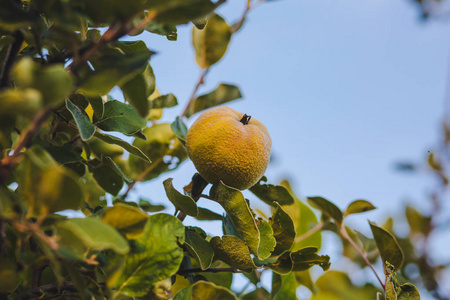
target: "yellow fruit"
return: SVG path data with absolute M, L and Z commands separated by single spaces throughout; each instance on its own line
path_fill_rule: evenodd
M 269 162 L 271 145 L 271 139 L 265 125 L 245 114 L 239 113 L 228 107 L 223 106 L 211 109 L 202 113 L 187 132 L 186 146 L 188 154 L 199 173 L 207 181 L 213 184 L 222 181 L 227 185 L 242 190 L 251 187 L 263 176 Z

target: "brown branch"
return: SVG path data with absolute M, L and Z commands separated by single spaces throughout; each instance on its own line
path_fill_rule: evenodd
M 294 240 L 294 243 L 298 243 L 304 240 L 305 240 L 317 232 L 323 229 L 323 227 L 327 224 L 323 222 L 321 222 L 317 224 L 307 232 L 302 235 L 298 237 Z
M 344 225 L 343 224 L 340 228 L 340 232 L 343 238 L 349 242 L 350 244 L 360 256 L 364 261 L 370 268 L 372 270 L 383 289 L 384 291 L 385 289 L 385 285 L 377 273 L 373 266 L 370 262 L 367 257 L 356 244 L 351 238 L 348 234 L 346 230 Z
M 34 118 L 31 125 L 28 127 L 27 131 L 20 136 L 19 141 L 12 154 L 12 155 L 6 157 L 0 161 L 0 182 L 7 180 L 8 175 L 12 170 L 17 161 L 17 158 L 21 150 L 29 145 L 33 137 L 39 129 L 40 127 L 53 111 L 53 108 L 47 108 L 47 109 L 40 111 Z
M 7 57 L 4 63 L 1 74 L 0 81 L 0 90 L 9 86 L 10 76 L 11 71 L 13 65 L 22 45 L 23 39 L 24 41 L 24 36 L 20 30 L 18 30 L 13 33 L 14 41 L 9 48 L 7 53 Z
M 182 114 L 181 113 L 181 117 L 186 116 L 186 115 L 190 109 L 196 97 L 196 94 L 199 88 L 204 82 L 205 77 L 208 72 L 209 69 L 202 69 L 200 76 L 193 91 L 189 100 Z
M 233 25 L 231 29 L 231 34 L 233 34 L 240 30 L 247 17 L 248 13 L 258 5 L 265 1 L 263 0 L 257 0 L 257 2 L 253 5 L 251 5 L 251 1 L 248 1 L 246 7 L 246 8 L 239 21 L 234 24 Z
M 122 196 L 122 200 L 125 200 L 129 193 L 134 187 L 138 182 L 142 181 L 145 177 L 146 176 L 158 166 L 158 164 L 162 162 L 163 161 L 163 157 L 160 157 L 160 158 L 153 162 L 152 162 L 150 166 L 148 167 L 136 177 L 136 179 L 131 182 L 128 186 L 127 190 L 126 191 Z M 165 155 L 170 155 L 171 153 L 171 151 L 170 151 Z
M 208 272 L 213 273 L 225 272 L 240 273 L 244 273 L 244 271 L 235 268 L 229 267 L 225 267 L 223 268 L 210 268 L 203 270 L 200 268 L 196 268 L 179 270 L 177 273 L 178 275 L 182 275 L 183 276 L 192 273 Z

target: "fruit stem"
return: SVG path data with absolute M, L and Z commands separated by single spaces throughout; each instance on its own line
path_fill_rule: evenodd
M 240 121 L 242 124 L 247 125 L 249 122 L 251 118 L 252 117 L 246 114 L 244 114 Z

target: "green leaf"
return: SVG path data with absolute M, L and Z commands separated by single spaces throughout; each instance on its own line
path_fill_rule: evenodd
M 20 164 L 17 171 L 18 185 L 18 192 L 23 202 L 28 205 L 28 213 L 33 216 L 38 216 L 67 209 L 79 209 L 84 200 L 84 195 L 82 187 L 78 180 L 78 176 L 68 169 L 57 164 L 50 155 L 50 154 L 40 147 L 34 146 L 24 153 L 25 158 Z
M 210 241 L 211 246 L 214 250 L 214 260 L 219 260 L 224 262 L 232 267 L 243 270 L 249 272 L 256 267 L 250 255 L 249 248 L 245 242 L 237 237 L 228 235 L 224 235 L 222 238 L 218 237 L 213 237 Z
M 149 289 L 154 283 L 167 278 L 175 274 L 179 267 L 183 258 L 183 251 L 178 244 L 183 244 L 185 240 L 185 229 L 181 221 L 172 216 L 164 214 L 157 214 L 149 217 L 148 221 L 143 234 L 138 239 L 130 241 L 130 252 L 126 257 L 125 263 L 123 269 L 118 270 L 118 280 L 114 284 L 116 288 L 115 296 L 122 295 L 132 297 L 140 297 L 146 295 Z
M 308 197 L 308 201 L 310 205 L 318 209 L 323 213 L 333 219 L 337 224 L 338 226 L 342 225 L 343 217 L 342 213 L 338 207 L 331 202 L 321 197 Z
M 285 251 L 290 249 L 294 242 L 296 235 L 294 224 L 291 218 L 276 201 L 275 204 L 277 207 L 272 216 L 273 217 L 268 220 L 273 229 L 273 235 L 276 240 L 276 246 L 272 254 L 274 255 L 279 255 Z
M 296 237 L 302 236 L 308 232 L 318 224 L 318 221 L 316 216 L 310 207 L 302 202 L 301 200 L 296 197 L 291 188 L 289 182 L 284 180 L 279 185 L 285 186 L 288 190 L 294 197 L 294 204 L 292 205 L 282 207 L 286 213 L 288 213 L 292 220 L 293 220 L 296 233 Z M 320 250 L 321 244 L 321 232 L 319 231 L 304 239 L 294 242 L 294 244 L 290 250 L 295 251 L 307 247 L 311 246 L 316 247 Z
M 98 184 L 107 192 L 113 195 L 117 195 L 121 189 L 123 185 L 123 178 L 116 169 L 109 164 L 96 160 L 92 160 L 94 161 L 90 161 L 90 168 L 89 168 Z
M 270 300 L 270 294 L 265 288 L 261 287 L 259 288 L 257 288 L 251 292 L 242 296 L 241 300 Z
M 409 283 L 406 283 L 400 286 L 400 291 L 397 296 L 398 296 L 397 299 L 402 300 L 420 300 L 420 295 L 418 290 L 413 284 Z
M 369 282 L 361 286 L 354 285 L 347 274 L 339 271 L 329 270 L 318 278 L 315 284 L 318 293 L 310 299 L 313 300 L 350 300 L 373 299 L 379 290 L 379 289 Z
M 222 216 L 208 209 L 200 207 L 198 207 L 198 211 L 199 211 L 198 215 L 195 217 L 197 220 L 204 221 L 222 220 Z
M 238 300 L 238 298 L 229 290 L 223 287 L 218 286 L 211 282 L 202 281 L 198 281 L 192 285 L 181 290 L 175 295 L 174 300 L 188 300 L 205 299 L 205 300 L 209 299 L 232 300 Z
M 45 105 L 50 105 L 58 102 L 62 102 L 71 92 L 73 88 L 73 80 L 71 74 L 65 69 L 63 64 L 42 65 L 34 61 L 29 57 L 25 57 L 16 63 L 12 71 L 12 77 L 16 86 L 23 88 L 32 88 L 38 90 L 42 95 L 42 99 Z
M 252 193 L 262 200 L 267 204 L 276 207 L 278 206 L 273 202 L 277 201 L 279 205 L 290 205 L 294 203 L 294 199 L 293 197 L 286 188 L 280 185 L 264 184 L 260 183 L 268 180 L 264 177 L 260 181 L 249 189 Z
M 154 205 L 148 201 L 143 199 L 140 199 L 139 201 L 139 205 L 143 211 L 148 212 L 157 212 L 161 211 L 165 209 L 165 206 L 163 205 Z
M 31 25 L 39 20 L 38 16 L 27 11 L 23 9 L 21 3 L 13 0 L 2 0 L 2 8 L 0 11 L 0 28 L 6 30 L 12 31 L 17 30 L 21 28 L 26 27 Z
M 124 234 L 127 239 L 135 239 L 142 235 L 143 232 L 148 219 L 148 215 L 138 208 L 122 203 L 116 203 L 113 207 L 109 207 L 104 210 L 101 217 L 102 221 L 111 226 L 123 234 Z
M 85 94 L 95 96 L 108 94 L 111 89 L 117 85 L 121 86 L 133 78 L 138 74 L 144 71 L 153 52 L 148 49 L 142 40 L 137 42 L 127 43 L 117 42 L 111 43 L 108 47 L 104 47 L 98 51 L 94 57 L 90 62 L 96 70 L 92 70 L 87 67 L 81 72 L 82 76 L 80 84 L 80 90 Z
M 388 262 L 395 267 L 395 270 L 399 270 L 403 264 L 404 256 L 403 252 L 394 236 L 390 233 L 382 228 L 377 226 L 374 222 L 369 222 L 373 235 L 382 259 L 384 264 Z
M 260 233 L 260 242 L 258 250 L 258 258 L 262 260 L 263 260 L 271 256 L 271 255 L 274 250 L 276 243 L 276 239 L 275 239 L 273 230 L 270 224 L 266 221 L 262 219 L 258 219 L 257 222 L 257 226 Z
M 165 94 L 167 95 L 162 95 L 152 100 L 152 107 L 155 109 L 167 108 L 175 106 L 178 104 L 177 99 L 173 94 Z
M 186 236 L 185 245 L 187 249 L 190 254 L 197 262 L 202 270 L 204 270 L 210 267 L 212 263 L 214 255 L 213 249 L 208 241 L 198 233 L 192 230 L 186 229 Z
M 166 36 L 167 39 L 171 41 L 176 41 L 177 39 L 177 30 L 176 26 L 169 24 L 162 24 L 154 22 L 150 22 L 150 23 L 146 25 L 145 30 L 149 31 L 149 32 L 157 34 Z
M 185 145 L 188 128 L 187 127 L 180 117 L 177 116 L 175 120 L 171 125 L 171 128 L 174 133 L 179 140 Z
M 86 141 L 93 137 L 94 134 L 96 129 L 95 127 L 90 121 L 89 117 L 86 112 L 76 105 L 72 103 L 69 99 L 66 99 L 66 107 L 72 115 L 77 125 L 80 134 L 81 140 Z
M 86 97 L 86 98 L 91 105 L 93 110 L 96 117 L 96 118 L 101 119 L 103 118 L 104 110 L 104 104 L 103 100 L 101 96 L 89 96 L 91 97 Z
M 115 229 L 95 218 L 85 218 L 81 219 L 73 218 L 58 223 L 56 226 L 58 243 L 60 247 L 58 251 L 59 254 L 69 258 L 75 259 L 77 258 L 83 260 L 88 252 L 87 250 L 103 250 L 110 249 L 119 254 L 124 255 L 128 253 L 130 249 L 127 242 Z
M 194 217 L 198 215 L 198 210 L 196 202 L 189 196 L 182 194 L 175 189 L 172 182 L 174 178 L 167 178 L 163 183 L 167 197 L 174 205 L 176 209 Z
M 141 117 L 146 118 L 151 107 L 148 98 L 155 90 L 155 77 L 152 69 L 150 65 L 147 66 L 143 73 L 138 74 L 134 77 L 122 85 L 121 88 L 124 94 L 124 96 L 137 111 Z
M 29 88 L 22 90 L 11 88 L 0 90 L 0 104 L 2 108 L 0 111 L 0 116 L 15 115 L 22 115 L 32 116 L 41 108 L 42 104 L 42 96 L 40 92 L 34 89 Z
M 128 163 L 133 176 L 137 176 L 145 171 L 147 173 L 143 180 L 144 181 L 150 180 L 165 172 L 172 170 L 178 167 L 181 162 L 187 158 L 186 150 L 184 148 L 173 132 L 169 123 L 165 123 L 161 124 L 157 124 L 143 130 L 143 132 L 147 139 L 146 141 L 136 139 L 132 144 L 142 150 L 153 162 L 152 164 L 148 163 L 142 163 L 142 161 L 132 157 L 129 158 Z
M 209 0 L 162 0 L 146 0 L 146 7 L 152 9 L 150 10 L 155 16 L 154 21 L 159 23 L 176 25 L 188 23 L 190 21 L 203 18 L 212 12 L 221 4 L 225 2 L 225 0 L 217 0 L 215 3 Z
M 328 255 L 318 255 L 317 253 L 318 249 L 314 247 L 307 247 L 294 252 L 286 251 L 280 256 L 275 263 L 269 263 L 269 267 L 275 272 L 279 274 L 287 274 L 293 271 L 303 271 L 308 269 L 315 265 L 319 265 L 325 272 L 330 266 L 329 259 L 330 259 Z
M 218 203 L 222 206 L 231 220 L 238 233 L 248 246 L 253 254 L 258 255 L 258 251 L 260 242 L 260 234 L 253 215 L 242 193 L 237 189 L 227 186 L 220 182 L 221 183 L 217 186 L 215 198 Z
M 271 299 L 276 300 L 297 300 L 296 294 L 296 290 L 298 285 L 294 273 L 292 273 L 285 275 L 280 275 L 276 273 L 273 273 Z
M 146 162 L 151 163 L 151 161 L 139 148 L 132 145 L 116 137 L 108 135 L 98 132 L 97 132 L 93 135 L 97 138 L 108 144 L 118 145 L 119 146 L 126 150 L 135 157 L 141 159 L 137 161 L 142 160 Z
M 239 88 L 233 85 L 225 84 L 221 83 L 216 89 L 209 93 L 200 96 L 195 99 L 186 114 L 186 117 L 190 117 L 194 114 L 201 111 L 211 107 L 226 103 L 233 100 L 238 99 L 242 97 Z
M 224 19 L 216 14 L 214 14 L 208 18 L 207 24 L 204 29 L 200 30 L 195 27 L 193 29 L 192 36 L 192 40 L 195 51 L 195 56 L 197 64 L 203 69 L 207 69 L 212 65 L 218 62 L 222 58 L 226 51 L 231 38 L 231 29 Z
M 147 124 L 147 119 L 140 116 L 135 109 L 131 106 L 127 104 L 120 102 L 116 100 L 112 100 L 105 103 L 104 108 L 104 114 L 102 119 L 94 118 L 94 124 L 101 129 L 105 131 L 115 131 L 130 135 L 144 128 Z
M 344 217 L 345 216 L 352 214 L 360 213 L 376 209 L 376 207 L 374 206 L 369 202 L 365 200 L 356 200 L 351 203 L 348 206 L 344 213 Z
M 405 209 L 405 215 L 409 225 L 411 234 L 417 234 L 426 235 L 432 230 L 431 219 L 430 217 L 426 217 L 419 212 L 418 210 L 411 206 L 406 206 Z
M 0 266 L 1 264 L 0 273 L 0 294 L 6 294 L 14 291 L 20 282 L 20 276 L 18 272 L 18 266 L 10 260 L 4 257 L 0 257 Z

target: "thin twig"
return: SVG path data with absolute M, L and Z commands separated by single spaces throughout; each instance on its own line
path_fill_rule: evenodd
M 351 238 L 348 234 L 345 228 L 346 227 L 342 225 L 340 228 L 340 232 L 343 238 L 349 242 L 350 244 L 360 256 L 364 261 L 370 268 L 373 272 L 384 290 L 385 290 L 385 285 L 377 273 L 373 266 L 367 258 L 366 256 L 359 248 L 356 244 Z
M 6 176 L 6 173 L 9 173 L 12 169 L 21 150 L 27 146 L 42 124 L 49 116 L 53 112 L 53 108 L 48 108 L 41 111 L 34 117 L 32 124 L 28 128 L 26 132 L 20 136 L 19 141 L 12 154 L 12 155 L 5 157 L 0 163 L 0 169 L 5 170 L 1 173 Z
M 192 273 L 206 272 L 215 273 L 223 272 L 240 273 L 244 273 L 244 271 L 235 268 L 229 267 L 226 267 L 222 268 L 211 268 L 203 270 L 200 268 L 196 268 L 179 270 L 177 273 L 179 275 L 186 275 Z
M 6 257 L 7 252 L 6 245 L 6 221 L 4 220 L 0 220 L 0 256 L 5 257 Z
M 9 48 L 7 53 L 7 57 L 2 68 L 2 70 L 0 80 L 0 89 L 7 87 L 8 87 L 10 79 L 10 74 L 14 63 L 18 53 L 20 50 L 24 37 L 21 31 L 19 30 L 18 30 L 13 33 L 14 41 Z
M 321 222 L 317 224 L 307 232 L 302 235 L 298 237 L 294 240 L 294 243 L 298 243 L 304 240 L 305 240 L 317 232 L 323 229 L 323 227 L 327 224 L 323 222 Z
M 131 182 L 128 186 L 127 190 L 126 191 L 122 196 L 122 200 L 125 200 L 129 193 L 134 187 L 136 184 L 137 183 L 141 181 L 152 171 L 163 161 L 163 157 L 160 157 L 160 158 L 152 162 L 150 166 L 148 167 L 136 177 L 136 179 Z M 170 155 L 171 151 L 170 153 L 165 154 L 167 155 Z
M 251 5 L 251 1 L 248 1 L 246 7 L 246 8 L 239 21 L 234 24 L 231 29 L 231 33 L 233 34 L 240 30 L 247 17 L 248 13 L 258 5 L 265 1 L 263 0 L 257 0 L 255 4 Z
M 209 69 L 202 69 L 200 76 L 193 91 L 189 100 L 182 114 L 181 113 L 181 117 L 186 116 L 186 115 L 189 111 L 196 97 L 196 94 L 199 88 L 204 82 L 205 77 L 207 74 Z

